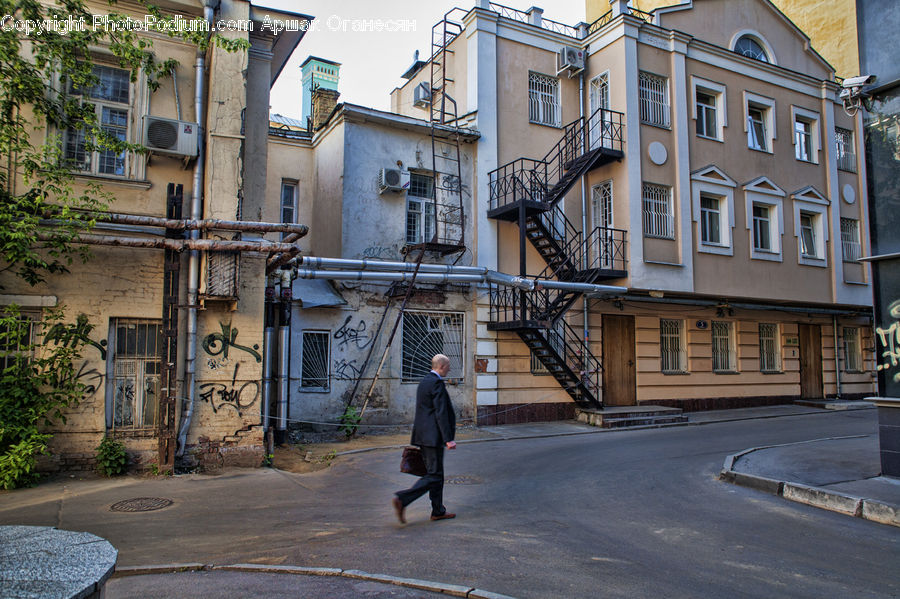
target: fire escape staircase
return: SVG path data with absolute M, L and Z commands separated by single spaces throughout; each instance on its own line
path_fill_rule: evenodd
M 491 172 L 489 218 L 518 223 L 521 236 L 535 248 L 547 266 L 537 277 L 576 283 L 590 283 L 626 277 L 626 231 L 598 226 L 585 237 L 567 218 L 561 208 L 561 200 L 578 180 L 593 169 L 623 158 L 623 114 L 599 108 L 588 120 L 580 118 L 565 127 L 563 137 L 543 159 L 519 158 Z M 581 408 L 603 408 L 599 395 L 602 364 L 590 351 L 588 343 L 566 322 L 564 315 L 583 294 L 576 290 L 537 288 L 532 292 L 497 287 L 491 289 L 489 329 L 514 331 Z

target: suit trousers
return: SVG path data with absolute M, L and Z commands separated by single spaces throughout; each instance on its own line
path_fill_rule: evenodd
M 411 503 L 427 492 L 431 501 L 433 516 L 443 515 L 446 511 L 442 502 L 444 478 L 443 469 L 444 447 L 420 446 L 426 466 L 427 474 L 419 479 L 412 487 L 396 494 L 404 507 Z

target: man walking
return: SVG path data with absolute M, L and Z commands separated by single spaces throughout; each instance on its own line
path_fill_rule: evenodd
M 438 354 L 432 358 L 432 369 L 423 379 L 417 388 L 415 417 L 411 440 L 411 444 L 420 446 L 426 466 L 427 474 L 419 479 L 411 488 L 398 492 L 392 501 L 393 506 L 400 522 L 405 523 L 404 511 L 407 506 L 428 491 L 432 506 L 431 520 L 440 520 L 454 518 L 456 514 L 447 512 L 442 502 L 444 448 L 455 449 L 455 417 L 454 410 L 443 380 L 450 370 L 450 360 L 446 355 Z

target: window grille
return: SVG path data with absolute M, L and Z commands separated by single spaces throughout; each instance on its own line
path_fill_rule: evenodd
M 841 228 L 842 256 L 843 261 L 852 262 L 858 261 L 861 256 L 861 247 L 859 229 L 859 221 L 855 219 L 841 218 L 840 221 Z
M 38 316 L 23 313 L 19 313 L 14 322 L 9 325 L 0 325 L 0 374 L 19 359 L 30 360 L 33 353 Z M 8 312 L 3 316 L 11 316 Z
M 464 374 L 463 354 L 464 348 L 464 314 L 455 312 L 426 312 L 408 311 L 403 313 L 402 350 L 402 382 L 417 382 L 431 370 L 431 360 L 435 354 L 444 354 L 450 358 L 450 370 L 446 378 L 461 380 Z
M 70 94 L 87 98 L 97 111 L 97 120 L 102 131 L 112 138 L 123 141 L 127 140 L 130 117 L 130 73 L 126 70 L 94 64 L 92 71 L 98 82 L 88 89 L 79 89 L 71 81 L 67 87 Z M 88 141 L 89 131 L 70 127 L 66 132 L 64 147 L 64 157 L 67 163 L 78 170 L 122 176 L 126 175 L 126 153 L 100 147 L 90 149 Z
M 735 52 L 744 56 L 763 62 L 769 62 L 767 54 L 760 43 L 753 39 L 747 36 L 742 36 L 736 41 L 734 49 Z
M 712 360 L 714 372 L 733 372 L 737 371 L 736 351 L 733 332 L 733 324 L 729 322 L 712 321 Z
M 718 138 L 716 107 L 716 96 L 697 89 L 696 96 L 696 134 L 702 136 L 712 138 Z
M 811 124 L 805 120 L 796 119 L 794 126 L 795 156 L 797 160 L 805 161 L 809 162 L 812 161 L 812 141 Z
M 565 358 L 565 346 L 563 328 L 563 324 L 558 321 L 548 333 L 546 337 L 549 344 L 554 351 L 560 356 Z M 531 373 L 534 375 L 550 375 L 551 373 L 540 359 L 534 352 L 530 352 L 530 361 Z
M 700 207 L 701 243 L 717 245 L 721 243 L 721 236 L 720 225 L 721 221 L 720 202 L 718 198 L 707 196 L 701 196 L 700 201 Z
M 643 187 L 643 231 L 645 236 L 659 238 L 674 239 L 674 218 L 671 203 L 671 191 L 669 187 L 645 183 Z
M 561 123 L 561 110 L 559 88 L 559 79 L 537 73 L 529 72 L 529 121 L 536 123 L 559 127 Z
M 851 130 L 835 127 L 837 161 L 839 169 L 850 172 L 857 172 L 857 165 L 856 154 L 854 150 L 853 139 L 853 133 Z
M 686 371 L 686 362 L 685 349 L 683 337 L 683 322 L 679 320 L 660 319 L 660 328 L 661 369 L 663 373 L 681 373 Z
M 861 349 L 860 336 L 860 329 L 855 327 L 843 327 L 843 339 L 845 363 L 845 371 L 852 372 L 859 372 L 863 370 Z
M 758 328 L 759 332 L 759 348 L 760 372 L 780 372 L 780 355 L 778 325 L 769 323 L 760 323 Z
M 592 192 L 592 210 L 593 228 L 601 228 L 597 246 L 592 247 L 594 253 L 593 264 L 599 264 L 601 268 L 612 268 L 616 253 L 615 240 L 612 229 L 613 225 L 613 208 L 612 181 L 607 181 L 593 187 Z
M 114 319 L 112 324 L 114 337 L 113 350 L 113 429 L 131 429 L 152 428 L 156 426 L 160 390 L 161 354 L 163 345 L 161 321 L 125 319 Z
M 765 109 L 754 107 L 748 107 L 748 147 L 752 149 L 767 151 L 767 143 L 765 117 Z
M 410 175 L 410 185 L 407 195 L 426 199 L 434 199 L 434 176 L 412 172 Z
M 800 231 L 801 255 L 804 257 L 813 258 L 817 258 L 816 237 L 816 225 L 817 219 L 815 215 L 800 212 Z
M 216 252 L 207 252 L 207 284 L 205 295 L 211 297 L 234 298 L 238 296 L 240 261 L 240 256 L 238 252 Z
M 301 371 L 301 390 L 329 390 L 330 339 L 329 332 L 317 331 L 303 331 L 302 336 Z
M 669 104 L 667 78 L 641 72 L 639 76 L 640 116 L 642 123 L 663 127 L 669 127 Z
M 772 252 L 771 233 L 770 210 L 768 206 L 753 204 L 753 232 L 754 250 Z

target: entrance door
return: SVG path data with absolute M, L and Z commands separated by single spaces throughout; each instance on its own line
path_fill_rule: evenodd
M 819 325 L 799 324 L 800 371 L 801 399 L 820 399 L 824 397 L 823 390 L 822 356 L 821 347 L 821 329 Z
M 633 316 L 622 315 L 602 314 L 603 401 L 605 406 L 627 406 L 636 405 L 635 325 Z

